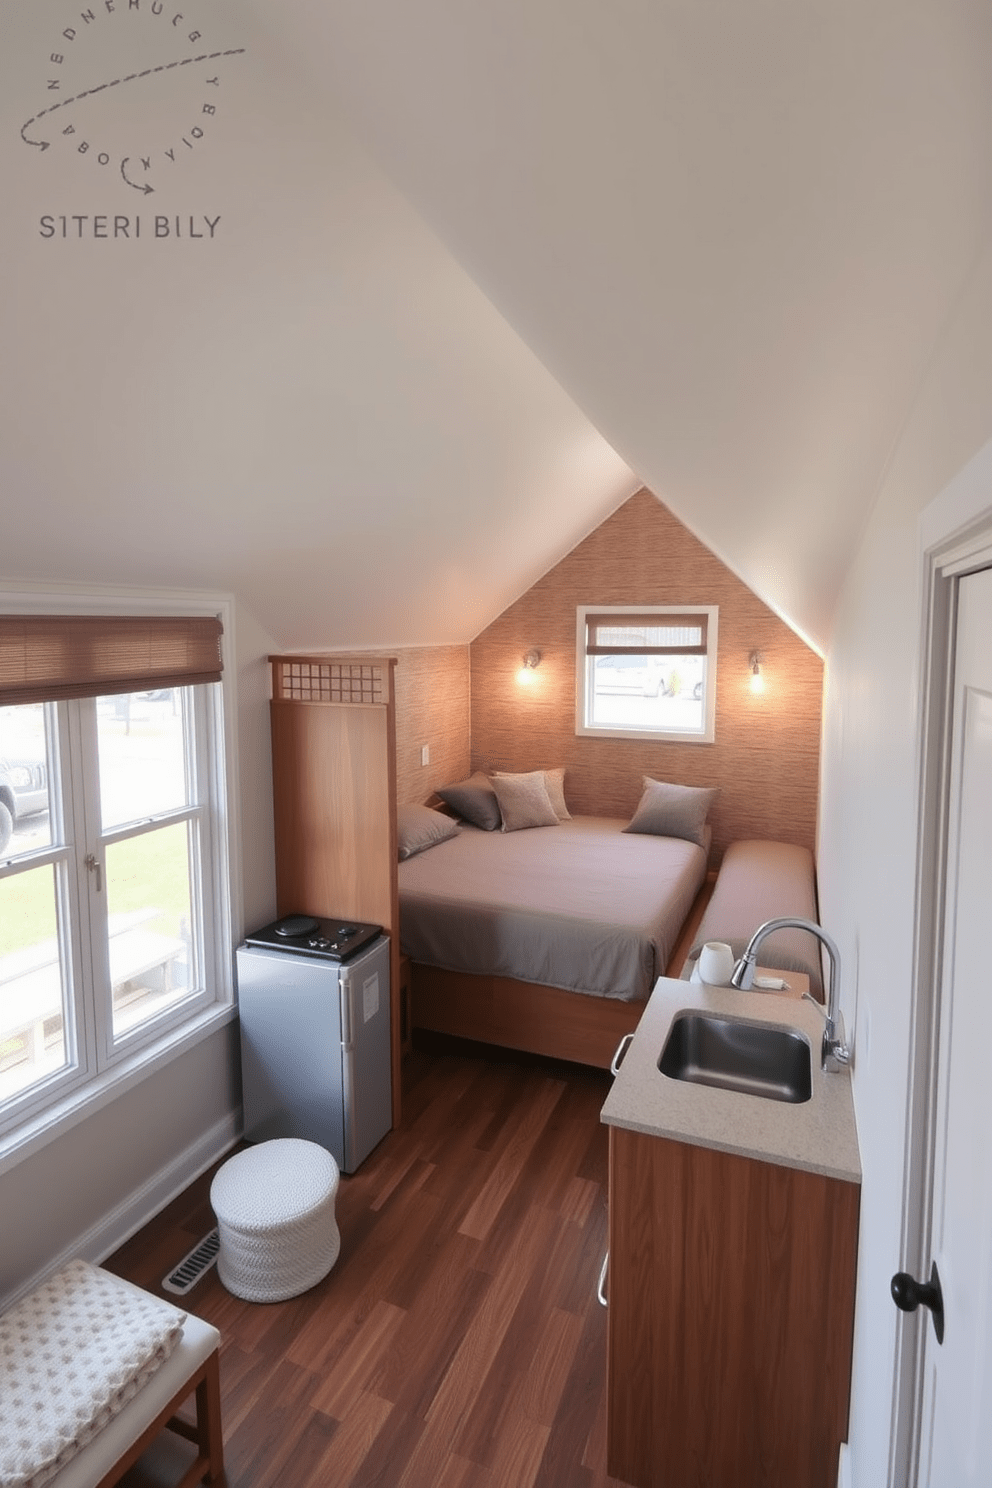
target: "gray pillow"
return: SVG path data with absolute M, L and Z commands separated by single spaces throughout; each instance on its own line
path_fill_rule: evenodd
M 501 826 L 500 810 L 495 792 L 488 778 L 478 770 L 469 779 L 437 789 L 437 795 L 461 817 L 472 824 L 485 830 L 495 830 Z
M 537 771 L 524 774 L 494 776 L 492 784 L 498 800 L 502 819 L 502 830 L 506 832 L 543 826 L 558 825 L 558 817 L 545 785 L 544 772 Z
M 546 770 L 542 772 L 527 772 L 543 774 L 544 783 L 550 800 L 559 821 L 571 820 L 571 815 L 565 802 L 563 785 L 565 771 L 564 766 L 553 770 Z M 507 778 L 513 779 L 522 777 L 504 772 L 495 772 L 493 779 Z
M 397 810 L 398 858 L 402 861 L 458 834 L 460 828 L 454 819 L 424 805 L 400 805 Z
M 706 847 L 704 831 L 709 810 L 718 793 L 718 788 L 698 788 L 657 781 L 643 776 L 643 794 L 633 818 L 623 831 L 681 838 Z

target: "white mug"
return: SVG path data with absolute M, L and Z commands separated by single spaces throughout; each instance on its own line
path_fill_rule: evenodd
M 715 986 L 725 986 L 729 984 L 734 968 L 734 958 L 731 946 L 723 942 L 713 941 L 704 944 L 699 955 L 698 964 L 699 975 L 702 982 Z

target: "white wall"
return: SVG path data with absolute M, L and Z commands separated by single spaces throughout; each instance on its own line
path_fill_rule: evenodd
M 847 580 L 828 655 L 822 769 L 820 875 L 821 917 L 842 948 L 842 1006 L 855 1042 L 855 1097 L 864 1175 L 849 1465 L 852 1488 L 877 1488 L 886 1483 L 889 1457 L 897 1314 L 889 1296 L 889 1278 L 901 1267 L 900 1236 L 908 1075 L 918 784 L 920 651 L 922 608 L 919 515 L 992 435 L 992 252 L 978 265 L 936 352 L 898 441 Z
M 234 896 L 235 936 L 239 941 L 244 931 L 252 931 L 273 918 L 276 911 L 273 809 L 272 805 L 269 655 L 285 650 L 265 632 L 242 603 L 237 605 L 235 628 L 237 667 L 238 757 L 240 787 L 240 841 L 238 846 L 242 878 L 240 886 L 241 906 L 238 902 L 238 885 L 231 885 Z M 238 923 L 239 909 L 243 909 L 243 921 Z
M 240 1065 L 237 1023 L 232 1021 L 7 1171 L 0 1178 L 0 1307 L 64 1256 L 79 1254 L 100 1261 L 233 1143 L 240 1133 Z M 232 884 L 234 938 L 275 916 L 275 898 L 267 655 L 278 648 L 241 604 L 235 614 L 238 780 L 233 783 L 240 828 L 235 847 L 240 881 Z

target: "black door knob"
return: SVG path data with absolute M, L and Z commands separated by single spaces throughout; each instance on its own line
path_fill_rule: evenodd
M 937 1265 L 933 1262 L 929 1283 L 920 1282 L 906 1272 L 896 1273 L 891 1280 L 891 1294 L 897 1307 L 906 1312 L 914 1312 L 921 1304 L 932 1312 L 935 1333 L 939 1344 L 943 1342 L 944 1328 L 944 1315 L 942 1291 Z

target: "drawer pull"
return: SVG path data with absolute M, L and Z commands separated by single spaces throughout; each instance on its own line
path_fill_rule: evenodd
M 597 1297 L 600 1304 L 604 1307 L 608 1307 L 608 1301 L 605 1288 L 606 1284 L 607 1272 L 609 1257 L 609 1253 L 607 1250 L 599 1276 L 597 1288 Z
M 628 1047 L 634 1036 L 634 1032 L 629 1032 L 623 1036 L 614 1054 L 610 1067 L 610 1073 L 615 1076 L 618 1074 L 620 1065 Z

